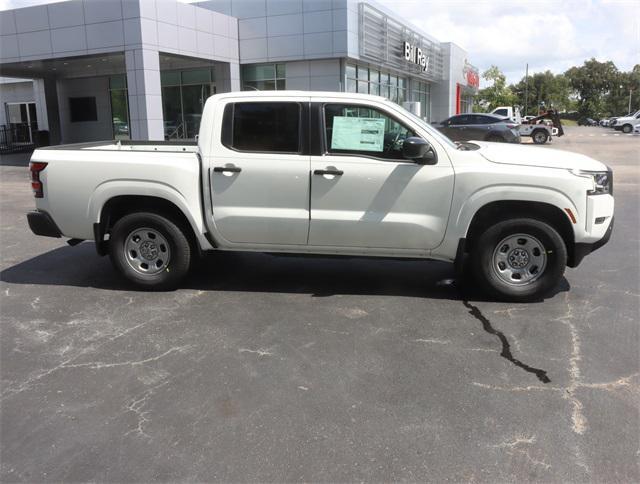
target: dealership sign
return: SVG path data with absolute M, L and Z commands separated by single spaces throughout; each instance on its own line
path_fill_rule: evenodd
M 404 57 L 407 61 L 417 65 L 420 67 L 421 71 L 426 72 L 428 68 L 429 64 L 429 57 L 423 54 L 421 49 L 403 40 L 403 47 Z
M 467 59 L 465 59 L 463 68 L 462 72 L 463 76 L 466 80 L 467 86 L 477 89 L 479 88 L 480 80 L 479 71 L 478 73 L 477 69 L 470 64 Z

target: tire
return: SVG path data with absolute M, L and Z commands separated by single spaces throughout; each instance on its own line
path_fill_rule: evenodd
M 518 218 L 499 222 L 491 226 L 480 235 L 471 250 L 471 268 L 475 281 L 491 296 L 497 299 L 519 302 L 540 300 L 557 286 L 564 273 L 567 261 L 567 250 L 562 238 L 554 228 L 538 219 Z
M 140 288 L 155 290 L 165 290 L 174 289 L 189 271 L 192 255 L 191 246 L 183 230 L 171 220 L 162 215 L 148 212 L 135 212 L 127 215 L 118 220 L 111 231 L 109 246 L 110 257 L 113 265 L 123 276 Z
M 505 142 L 504 138 L 502 136 L 493 134 L 491 135 L 489 135 L 486 139 L 486 141 L 491 142 Z
M 623 124 L 622 131 L 623 133 L 628 134 L 632 132 L 633 128 L 630 124 L 625 124 L 624 126 Z
M 543 130 L 539 129 L 540 130 L 534 130 L 534 131 L 531 136 L 533 140 L 534 144 L 545 144 L 548 140 L 549 137 L 547 132 Z

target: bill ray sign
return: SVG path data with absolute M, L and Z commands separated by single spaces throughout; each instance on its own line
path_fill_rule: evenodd
M 417 47 L 410 44 L 409 42 L 403 41 L 403 49 L 404 55 L 404 59 L 419 66 L 423 72 L 427 71 L 429 63 L 429 57 L 423 54 L 421 49 Z

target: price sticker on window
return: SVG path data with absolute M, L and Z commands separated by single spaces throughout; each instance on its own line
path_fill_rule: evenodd
M 382 152 L 384 143 L 385 120 L 377 118 L 347 117 L 335 116 L 333 122 L 331 149 L 342 150 L 369 151 Z

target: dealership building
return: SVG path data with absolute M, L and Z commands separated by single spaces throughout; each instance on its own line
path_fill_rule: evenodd
M 438 121 L 459 112 L 470 112 L 479 81 L 478 70 L 468 62 L 465 50 L 453 43 L 439 41 L 373 1 L 339 0 L 212 0 L 188 4 L 173 0 L 71 0 L 0 12 L 0 125 L 10 128 L 29 125 L 28 136 L 45 131 L 51 144 L 111 139 L 193 139 L 198 130 L 204 101 L 214 93 L 242 90 L 309 90 L 362 92 L 387 97 L 429 121 Z

